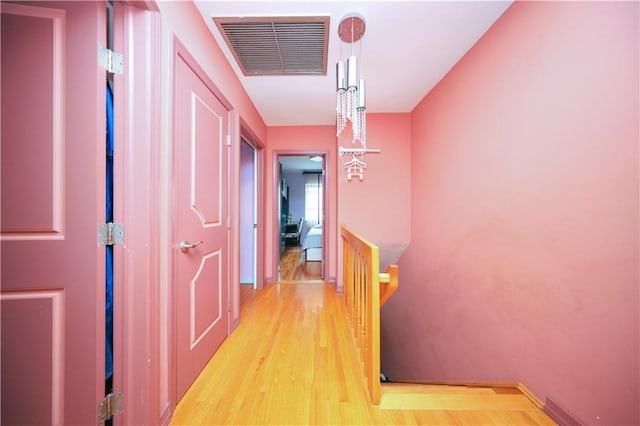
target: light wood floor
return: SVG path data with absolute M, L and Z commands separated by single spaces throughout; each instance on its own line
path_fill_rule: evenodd
M 434 395 L 432 400 L 416 394 L 415 388 L 385 384 L 381 406 L 373 406 L 369 402 L 364 380 L 359 374 L 360 366 L 346 321 L 343 295 L 335 293 L 332 285 L 306 284 L 272 284 L 259 291 L 242 285 L 241 322 L 233 334 L 227 338 L 177 406 L 171 425 L 252 424 L 352 424 L 367 424 L 547 425 L 555 423 L 520 394 L 512 389 L 507 391 L 481 389 L 479 393 L 470 388 L 446 386 L 430 386 L 426 393 Z
M 293 247 L 287 247 L 283 253 L 280 262 L 280 281 L 317 281 L 322 279 L 322 262 L 318 261 L 313 261 L 305 262 L 303 253 L 300 246 L 295 246 Z

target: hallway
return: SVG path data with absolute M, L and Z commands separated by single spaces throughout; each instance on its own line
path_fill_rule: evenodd
M 364 381 L 357 373 L 360 369 L 347 321 L 343 295 L 335 293 L 333 286 L 324 284 L 273 284 L 260 291 L 242 285 L 241 323 L 235 332 L 225 341 L 178 405 L 171 424 L 175 425 L 234 424 L 517 424 L 554 424 L 548 417 L 531 405 L 525 410 L 506 405 L 500 409 L 481 407 L 461 407 L 444 410 L 383 410 L 369 403 Z M 443 386 L 449 400 L 465 397 L 451 393 L 451 387 Z

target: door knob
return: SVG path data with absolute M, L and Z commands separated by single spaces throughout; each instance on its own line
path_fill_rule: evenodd
M 184 253 L 187 253 L 190 249 L 194 248 L 203 243 L 202 239 L 193 243 L 188 242 L 190 241 L 184 240 L 179 245 L 180 250 Z

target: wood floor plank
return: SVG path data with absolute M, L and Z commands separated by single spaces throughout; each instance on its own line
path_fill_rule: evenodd
M 425 385 L 401 383 L 383 383 L 383 390 L 385 394 L 394 393 L 425 394 L 457 394 L 490 395 L 495 395 L 496 393 L 493 388 L 489 387 L 454 386 L 448 385 Z
M 300 246 L 295 246 L 293 247 L 287 247 L 283 253 L 280 262 L 280 282 L 287 282 L 289 283 L 303 281 L 316 281 L 316 283 L 321 283 L 322 277 L 322 262 L 318 261 L 312 261 L 306 262 Z
M 385 410 L 370 404 L 361 367 L 350 332 L 342 294 L 336 294 L 333 286 L 324 284 L 272 284 L 259 291 L 242 286 L 241 321 L 234 333 L 226 339 L 177 406 L 171 421 L 172 425 L 334 424 L 444 424 L 489 425 L 517 424 L 521 425 L 554 424 L 546 415 L 538 410 L 517 411 L 478 407 L 467 407 L 462 411 L 436 407 L 431 410 Z M 445 394 L 444 397 L 457 398 L 456 394 Z M 513 397 L 518 395 L 506 394 L 497 396 Z
M 432 391 L 429 393 L 385 393 L 382 398 L 380 405 L 380 409 L 439 410 L 484 410 L 519 411 L 534 410 L 538 408 L 524 395 L 496 394 L 492 394 L 483 395 L 479 394 L 445 393 L 439 394 Z

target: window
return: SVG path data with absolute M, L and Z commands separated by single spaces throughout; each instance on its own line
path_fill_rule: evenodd
M 317 224 L 321 223 L 322 217 L 322 202 L 323 198 L 322 175 L 318 173 L 306 174 L 305 185 L 305 219 L 307 223 Z

